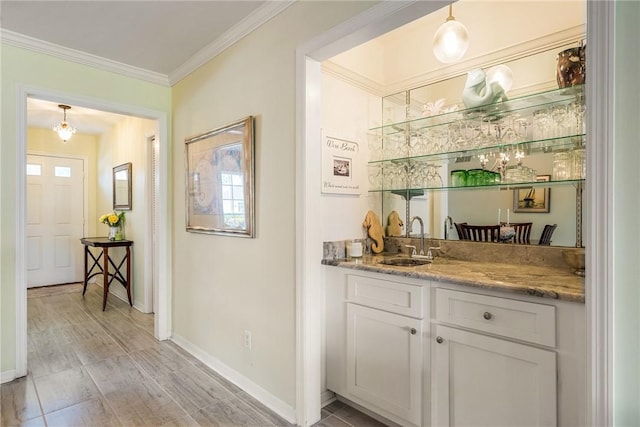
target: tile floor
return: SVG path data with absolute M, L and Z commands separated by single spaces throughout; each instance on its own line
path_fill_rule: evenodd
M 74 284 L 54 287 L 30 289 L 28 293 L 28 376 L 0 386 L 0 426 L 285 426 L 291 425 L 240 389 L 226 380 L 170 341 L 158 342 L 153 338 L 153 315 L 142 314 L 111 295 L 105 312 L 101 310 L 101 288 L 91 284 L 85 297 L 81 298 L 81 285 Z M 382 426 L 379 422 L 341 402 L 334 402 L 323 409 L 321 421 L 315 426 L 339 427 Z

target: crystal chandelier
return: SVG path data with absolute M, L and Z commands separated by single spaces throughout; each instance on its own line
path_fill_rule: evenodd
M 72 135 L 76 133 L 76 128 L 72 125 L 66 121 L 66 111 L 71 108 L 70 106 L 61 104 L 57 106 L 63 110 L 63 121 L 54 126 L 53 130 L 57 132 L 59 137 L 62 139 L 63 143 L 66 143 L 72 136 Z

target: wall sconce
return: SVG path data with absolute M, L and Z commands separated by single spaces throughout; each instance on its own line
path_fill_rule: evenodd
M 469 42 L 469 37 L 468 32 L 465 26 L 454 18 L 452 14 L 452 6 L 450 3 L 449 8 L 449 15 L 445 22 L 439 27 L 434 36 L 433 43 L 433 53 L 440 62 L 448 64 L 459 60 L 463 57 L 467 50 Z
M 66 111 L 72 108 L 67 105 L 61 104 L 57 106 L 63 110 L 63 121 L 54 126 L 53 130 L 57 132 L 59 137 L 62 139 L 63 143 L 66 143 L 76 132 L 76 128 L 72 125 L 66 121 Z

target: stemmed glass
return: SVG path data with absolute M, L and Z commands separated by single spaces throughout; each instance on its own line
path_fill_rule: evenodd
M 514 128 L 514 124 L 515 118 L 519 115 L 515 114 L 510 116 L 509 117 L 509 125 L 502 135 L 502 139 L 503 143 L 508 144 L 513 144 L 519 141 L 520 137 L 518 133 Z

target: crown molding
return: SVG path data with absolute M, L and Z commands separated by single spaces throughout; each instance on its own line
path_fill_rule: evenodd
M 136 67 L 94 55 L 41 40 L 8 30 L 4 29 L 0 29 L 0 40 L 4 44 L 47 55 L 107 71 L 157 84 L 164 86 L 169 86 L 169 81 L 166 75 Z
M 198 51 L 184 63 L 169 74 L 169 83 L 171 87 L 237 42 L 261 26 L 293 4 L 297 0 L 283 0 L 281 1 L 267 1 L 253 12 L 247 16 L 211 43 Z
M 375 82 L 359 73 L 336 64 L 329 60 L 322 62 L 322 70 L 337 78 L 377 96 L 386 96 L 401 92 L 458 76 L 478 67 L 488 67 L 531 55 L 562 46 L 568 43 L 577 42 L 584 39 L 586 35 L 586 29 L 584 25 L 574 27 L 521 43 L 515 44 L 509 47 L 465 60 L 452 65 L 444 66 L 401 81 L 387 82 Z
M 330 60 L 327 60 L 321 63 L 322 72 L 343 81 L 348 84 L 376 96 L 382 97 L 386 95 L 386 87 L 381 83 L 364 76 L 361 74 L 349 69 Z

